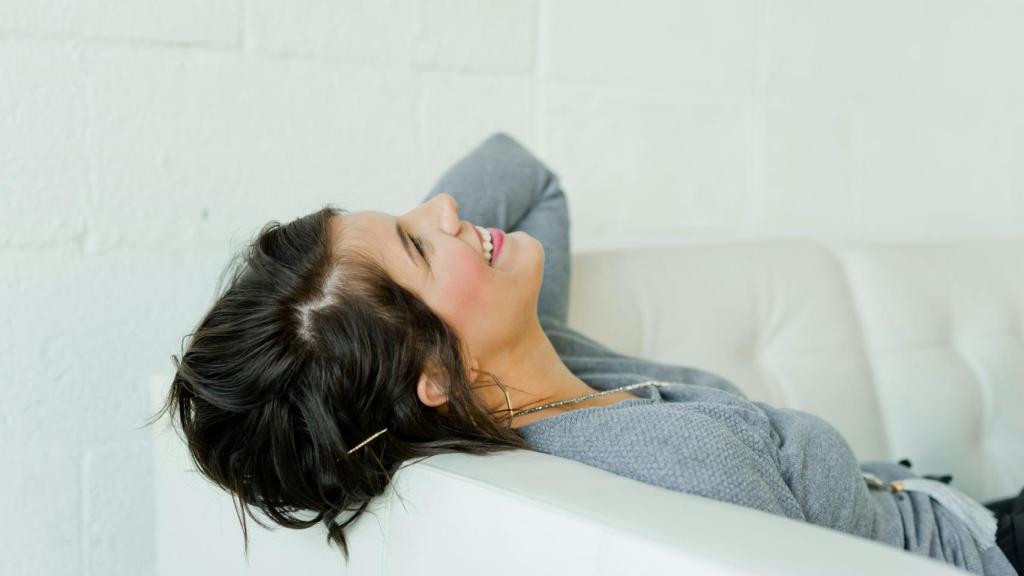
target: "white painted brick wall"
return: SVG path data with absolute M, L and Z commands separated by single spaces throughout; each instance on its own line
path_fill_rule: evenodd
M 1024 214 L 1024 78 L 1017 71 L 1024 48 L 1024 4 L 1011 0 L 968 5 L 958 1 L 664 0 L 217 0 L 3 0 L 0 4 L 0 270 L 1 475 L 0 574 L 132 575 L 181 573 L 179 546 L 201 551 L 203 574 L 274 572 L 293 556 L 256 549 L 257 562 L 244 568 L 229 505 L 201 485 L 175 485 L 174 465 L 140 425 L 170 377 L 170 357 L 207 307 L 227 258 L 266 221 L 291 219 L 329 202 L 354 210 L 405 211 L 418 201 L 443 169 L 493 130 L 507 131 L 540 154 L 559 173 L 570 197 L 575 250 L 709 238 L 776 236 L 882 240 L 1020 237 Z M 191 528 L 182 514 L 194 502 L 205 502 L 206 524 Z M 309 552 L 311 537 L 276 535 L 299 549 Z

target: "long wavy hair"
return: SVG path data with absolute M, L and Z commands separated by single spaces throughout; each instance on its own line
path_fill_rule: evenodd
M 267 527 L 253 512 L 254 507 L 278 525 L 301 530 L 322 522 L 327 530 L 327 541 L 339 547 L 347 563 L 349 553 L 344 531 L 387 486 L 402 464 L 446 452 L 481 454 L 529 447 L 521 434 L 506 425 L 507 408 L 488 413 L 473 391 L 475 383 L 468 380 L 466 349 L 455 332 L 418 297 L 395 282 L 368 252 L 345 246 L 345 232 L 331 234 L 330 218 L 346 211 L 327 204 L 323 209 L 285 224 L 270 221 L 224 271 L 228 282 L 193 332 L 185 336 L 181 358 L 171 355 L 176 371 L 163 405 L 150 421 L 154 422 L 166 413 L 177 420 L 195 468 L 232 496 L 248 555 L 247 515 L 260 526 Z M 447 384 L 448 403 L 442 413 L 419 402 L 415 388 L 421 372 L 436 369 Z M 389 431 L 348 456 L 347 451 L 385 426 Z

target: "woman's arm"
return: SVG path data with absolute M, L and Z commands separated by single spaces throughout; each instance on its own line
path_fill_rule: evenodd
M 458 201 L 460 218 L 484 227 L 494 227 L 507 231 L 524 231 L 542 243 L 545 251 L 544 276 L 538 301 L 538 315 L 562 321 L 567 321 L 569 287 L 571 267 L 568 205 L 557 176 L 523 146 L 506 134 L 496 133 L 485 140 L 445 172 L 425 198 L 427 200 L 440 193 L 449 193 Z

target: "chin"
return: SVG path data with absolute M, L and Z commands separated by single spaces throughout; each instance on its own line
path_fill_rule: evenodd
M 534 263 L 534 268 L 539 270 L 542 277 L 545 258 L 544 247 L 542 243 L 524 231 L 516 231 L 506 235 L 506 241 L 507 245 L 502 247 L 502 253 L 498 255 L 502 260 L 501 264 L 505 264 L 504 258 L 511 258 L 515 261 L 508 264 L 513 269 L 522 269 L 530 263 Z M 506 249 L 513 251 L 505 254 Z
M 544 246 L 540 241 L 526 233 L 522 232 L 523 236 L 529 240 L 525 243 L 520 245 L 521 248 L 527 248 L 528 245 L 534 245 L 533 253 L 536 254 L 542 269 L 545 258 L 545 251 Z

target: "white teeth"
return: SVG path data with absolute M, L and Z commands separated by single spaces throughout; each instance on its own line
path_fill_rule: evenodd
M 490 232 L 484 227 L 474 225 L 477 230 L 479 230 L 484 239 L 483 244 L 483 248 L 485 251 L 485 258 L 490 265 L 493 252 L 493 244 Z

